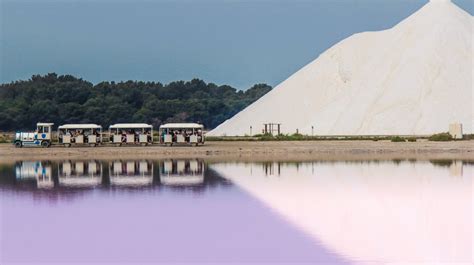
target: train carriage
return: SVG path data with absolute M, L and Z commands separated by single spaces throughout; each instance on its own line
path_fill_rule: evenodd
M 59 143 L 67 147 L 74 145 L 83 145 L 96 146 L 102 143 L 102 126 L 95 124 L 66 124 L 58 127 L 58 137 Z
M 153 143 L 153 126 L 148 124 L 142 123 L 123 123 L 119 124 L 115 124 L 109 127 L 110 142 L 111 142 L 119 146 L 125 144 L 131 144 L 148 145 Z
M 176 144 L 190 144 L 196 146 L 205 142 L 204 129 L 203 125 L 195 123 L 168 123 L 160 126 L 160 143 L 170 146 Z

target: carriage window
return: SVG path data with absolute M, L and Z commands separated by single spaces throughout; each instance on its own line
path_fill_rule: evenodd
M 43 127 L 43 133 L 49 133 L 49 127 Z
M 37 131 L 39 133 L 43 131 L 43 126 L 38 126 Z

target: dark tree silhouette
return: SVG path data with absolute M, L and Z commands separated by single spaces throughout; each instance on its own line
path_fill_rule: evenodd
M 170 122 L 201 122 L 210 130 L 238 112 L 271 90 L 271 87 L 265 84 L 258 84 L 244 91 L 238 90 L 226 85 L 221 86 L 198 79 L 194 79 L 190 81 L 177 81 L 164 85 L 158 82 L 129 81 L 116 83 L 112 82 L 102 82 L 95 85 L 82 79 L 69 75 L 59 75 L 51 73 L 43 76 L 34 74 L 28 81 L 17 81 L 0 85 L 0 129 L 5 131 L 30 129 L 39 121 L 52 122 L 56 124 L 75 123 L 96 123 L 106 127 L 113 123 L 126 122 L 146 122 L 158 127 L 161 123 Z

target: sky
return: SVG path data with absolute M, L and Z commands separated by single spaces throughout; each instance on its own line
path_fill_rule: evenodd
M 390 28 L 423 6 L 427 0 L 273 0 L 117 0 L 0 0 L 0 83 L 29 79 L 34 74 L 45 74 L 51 72 L 74 75 L 92 82 L 134 80 L 167 82 L 197 78 L 218 84 L 226 84 L 241 89 L 246 89 L 257 83 L 265 83 L 275 86 L 315 58 L 331 46 L 357 32 L 381 30 Z M 472 15 L 474 11 L 473 0 L 458 0 L 454 2 Z

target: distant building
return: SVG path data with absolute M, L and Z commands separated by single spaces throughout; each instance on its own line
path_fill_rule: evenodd
M 463 134 L 462 125 L 461 123 L 453 123 L 449 125 L 449 134 L 455 139 L 461 139 L 463 138 Z

